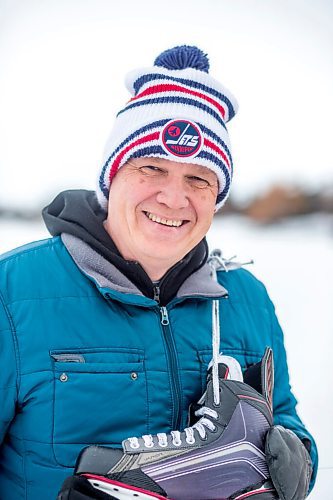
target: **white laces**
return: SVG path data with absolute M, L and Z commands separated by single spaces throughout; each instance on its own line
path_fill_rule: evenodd
M 193 433 L 193 429 L 197 429 L 197 430 L 199 434 L 202 439 L 205 439 L 206 435 L 206 431 L 205 427 L 207 427 L 211 432 L 215 431 L 216 427 L 212 421 L 205 417 L 207 416 L 217 419 L 218 415 L 216 411 L 211 409 L 207 407 L 203 407 L 198 410 L 195 413 L 196 416 L 201 416 L 203 417 L 190 428 L 185 429 L 185 433 L 187 429 L 188 430 L 191 430 Z
M 196 441 L 194 431 L 195 428 L 202 439 L 205 439 L 207 430 L 214 432 L 216 427 L 212 421 L 207 416 L 215 419 L 219 418 L 217 412 L 207 407 L 202 407 L 194 413 L 202 418 L 192 426 L 184 429 L 186 444 L 194 444 Z M 166 447 L 169 445 L 168 440 L 168 435 L 165 433 L 158 433 L 156 436 L 158 441 L 155 443 L 153 435 L 150 434 L 142 436 L 143 443 L 146 448 L 153 448 L 155 444 L 161 447 Z M 180 431 L 174 430 L 170 432 L 171 440 L 171 444 L 174 446 L 180 446 L 183 444 Z M 131 448 L 136 449 L 140 447 L 139 439 L 136 437 L 127 438 Z

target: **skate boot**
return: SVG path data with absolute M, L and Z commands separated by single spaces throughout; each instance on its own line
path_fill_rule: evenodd
M 151 499 L 196 500 L 230 499 L 239 500 L 270 500 L 278 498 L 270 480 L 264 452 L 264 446 L 266 433 L 272 424 L 272 394 L 273 378 L 272 355 L 271 349 L 267 349 L 261 362 L 246 371 L 243 379 L 240 367 L 236 360 L 227 356 L 219 356 L 214 375 L 214 366 L 209 367 L 206 390 L 195 409 L 191 411 L 190 425 L 181 432 L 173 430 L 170 434 L 162 433 L 130 438 L 123 441 L 123 450 L 94 446 L 90 446 L 82 451 L 77 462 L 76 475 L 84 476 L 99 493 L 103 492 L 118 500 L 132 499 L 145 500 Z

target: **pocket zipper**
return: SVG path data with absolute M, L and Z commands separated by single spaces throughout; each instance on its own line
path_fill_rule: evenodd
M 51 356 L 56 362 L 60 362 L 69 363 L 67 362 L 74 363 L 85 363 L 85 359 L 83 355 L 78 353 L 62 353 L 58 354 L 51 354 Z

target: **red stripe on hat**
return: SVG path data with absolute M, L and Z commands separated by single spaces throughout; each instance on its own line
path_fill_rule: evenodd
M 220 112 L 224 120 L 226 112 L 222 105 L 210 97 L 202 93 L 192 90 L 186 88 L 175 84 L 161 84 L 154 86 L 150 87 L 131 99 L 129 102 L 131 102 L 137 99 L 151 94 L 167 92 L 174 91 L 181 92 L 199 97 L 207 101 L 215 106 Z
M 205 138 L 204 140 L 204 144 L 212 149 L 220 155 L 226 163 L 229 170 L 231 170 L 230 160 L 229 159 L 222 149 L 219 148 L 216 144 Z
M 140 138 L 126 146 L 118 155 L 115 159 L 112 165 L 112 167 L 109 174 L 109 178 L 110 182 L 116 173 L 119 167 L 121 161 L 126 153 L 134 147 L 153 140 L 157 140 L 159 136 L 159 131 L 158 131 L 145 136 Z

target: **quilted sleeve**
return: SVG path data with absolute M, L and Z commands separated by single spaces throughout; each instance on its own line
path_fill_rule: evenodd
M 7 430 L 15 414 L 15 410 L 17 395 L 17 363 L 15 349 L 15 339 L 10 316 L 4 304 L 2 297 L 0 293 L 0 445 L 2 443 Z

